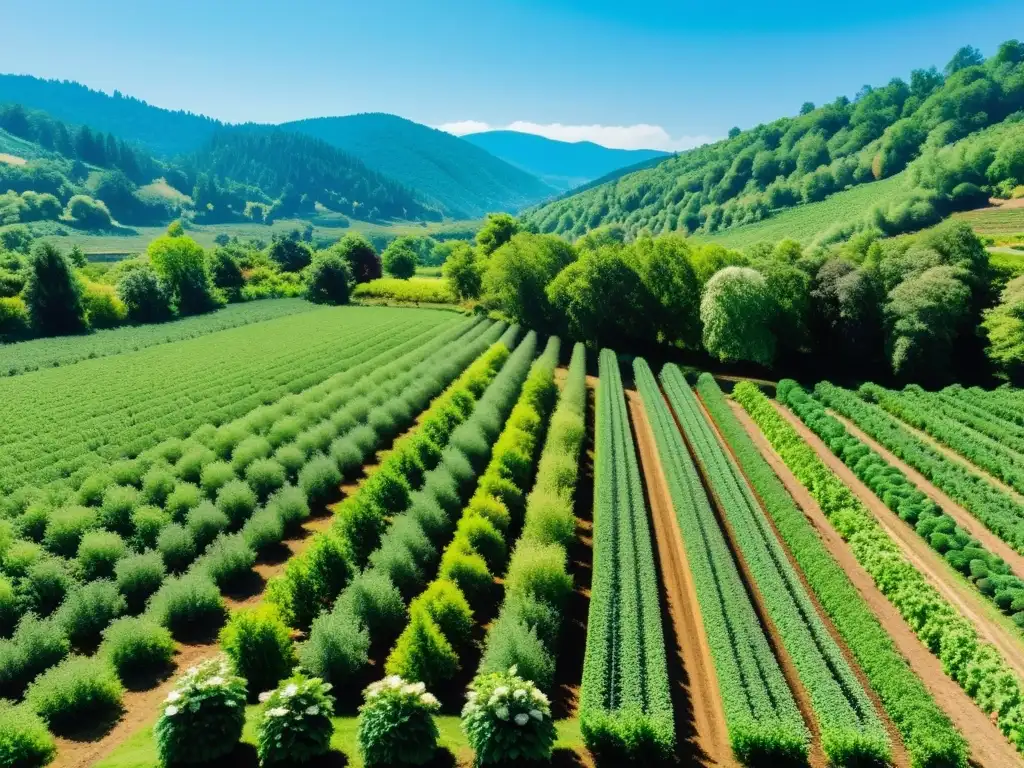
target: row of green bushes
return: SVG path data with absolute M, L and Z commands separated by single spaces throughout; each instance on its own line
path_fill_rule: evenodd
M 944 415 L 955 420 L 968 427 L 981 433 L 1020 454 L 1024 454 L 1024 428 L 1012 421 L 1005 420 L 996 414 L 975 405 L 966 398 L 953 396 L 944 392 L 927 392 L 918 385 L 908 385 L 904 392 L 922 400 L 930 407 L 935 407 Z
M 734 396 L 747 411 L 800 482 L 806 486 L 838 533 L 849 545 L 854 556 L 924 644 L 938 657 L 947 675 L 959 684 L 984 712 L 989 715 L 1018 751 L 1024 751 L 1024 697 L 1020 680 L 996 648 L 981 639 L 973 625 L 945 600 L 912 564 L 848 487 L 841 482 L 752 384 L 740 383 L 734 391 Z M 955 744 L 947 739 L 946 749 L 952 751 Z

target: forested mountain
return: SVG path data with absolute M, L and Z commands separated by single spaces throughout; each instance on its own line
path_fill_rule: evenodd
M 478 217 L 490 211 L 515 211 L 554 195 L 556 190 L 538 178 L 453 135 L 392 115 L 373 113 L 339 117 L 318 118 L 282 124 L 281 128 L 301 132 L 323 140 L 357 157 L 367 165 L 417 191 L 423 199 L 442 208 L 447 215 L 457 218 Z
M 503 130 L 469 134 L 462 138 L 486 150 L 492 154 L 538 177 L 560 190 L 568 190 L 599 178 L 619 169 L 646 161 L 668 157 L 670 153 L 648 149 L 629 150 L 608 148 L 588 141 L 576 142 L 559 141 L 540 136 L 514 131 Z
M 934 68 L 913 71 L 909 83 L 896 77 L 883 87 L 865 86 L 852 100 L 844 96 L 821 108 L 807 102 L 799 114 L 745 131 L 733 131 L 728 139 L 672 157 L 650 168 L 626 175 L 527 212 L 523 220 L 532 229 L 575 237 L 602 225 L 620 224 L 627 234 L 674 232 L 708 234 L 767 218 L 780 209 L 824 199 L 835 192 L 892 176 L 908 168 L 913 183 L 902 196 L 868 212 L 858 224 L 825 234 L 824 240 L 842 239 L 856 229 L 875 228 L 892 235 L 932 224 L 954 210 L 977 207 L 991 194 L 1008 196 L 1024 179 L 1024 44 L 1009 40 L 987 61 L 972 47 L 961 48 L 941 73 Z

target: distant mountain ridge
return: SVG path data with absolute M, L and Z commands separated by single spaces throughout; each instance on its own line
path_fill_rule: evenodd
M 573 142 L 560 141 L 537 135 L 508 130 L 497 130 L 464 135 L 463 139 L 540 178 L 562 192 L 588 183 L 624 168 L 669 157 L 671 153 L 650 149 L 621 149 L 605 147 L 589 141 Z

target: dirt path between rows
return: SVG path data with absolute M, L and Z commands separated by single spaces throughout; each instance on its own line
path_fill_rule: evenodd
M 986 527 L 966 509 L 931 483 L 929 479 L 883 446 L 849 420 L 836 412 L 829 410 L 829 414 L 838 420 L 851 434 L 859 439 L 892 465 L 900 469 L 917 488 L 934 501 L 952 518 L 990 551 L 1004 560 L 1018 576 L 1024 577 L 1024 555 L 1020 554 Z
M 871 701 L 875 711 L 887 732 L 891 747 L 891 765 L 901 768 L 909 768 L 911 762 L 900 734 L 860 666 L 856 658 L 847 645 L 843 636 L 834 625 L 829 615 L 823 607 L 800 566 L 790 551 L 756 489 L 747 477 L 731 446 L 722 434 L 698 393 L 694 393 L 703 415 L 722 447 L 731 458 L 750 489 L 760 508 L 760 513 L 774 535 L 821 621 Z
M 801 508 L 827 547 L 869 606 L 910 666 L 923 682 L 941 709 L 947 714 L 969 743 L 973 762 L 985 768 L 1001 768 L 1012 765 L 1024 766 L 1024 762 L 994 724 L 958 685 L 945 674 L 939 661 L 920 641 L 896 609 L 875 585 L 873 579 L 860 565 L 847 545 L 831 525 L 816 501 L 786 466 L 748 415 L 736 402 L 729 403 L 759 450 Z M 798 420 L 788 420 L 830 468 L 836 469 L 827 458 L 833 456 L 826 446 Z
M 673 628 L 677 645 L 676 661 L 680 662 L 684 675 L 674 688 L 686 697 L 685 711 L 676 705 L 676 717 L 680 753 L 685 754 L 688 748 L 693 762 L 699 765 L 738 767 L 730 745 L 724 710 L 712 657 L 704 629 L 698 601 L 670 494 L 657 451 L 656 444 L 638 393 L 627 389 L 626 394 L 637 440 L 641 471 L 645 484 L 651 512 L 666 608 Z M 671 645 L 671 637 L 665 640 Z
M 909 526 L 905 523 L 882 502 L 798 417 L 776 401 L 772 401 L 778 412 L 805 437 L 822 459 L 843 481 L 863 503 L 907 558 L 927 579 L 975 628 L 983 639 L 995 646 L 1018 675 L 1024 677 L 1024 646 L 1018 632 L 1014 632 L 989 618 L 990 612 L 998 610 L 975 590 L 962 582 L 958 573 Z

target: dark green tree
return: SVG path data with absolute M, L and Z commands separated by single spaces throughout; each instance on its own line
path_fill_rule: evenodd
M 553 328 L 556 318 L 545 292 L 547 286 L 563 268 L 573 261 L 575 254 L 571 246 L 558 237 L 521 232 L 513 236 L 509 241 L 493 252 L 487 261 L 483 279 L 485 302 L 499 309 L 516 322 L 538 329 Z
M 488 215 L 484 225 L 475 237 L 481 255 L 488 256 L 510 240 L 520 229 L 518 220 L 507 213 L 493 213 Z
M 397 278 L 408 279 L 414 275 L 418 261 L 417 253 L 410 244 L 402 239 L 397 239 L 388 245 L 381 256 L 382 265 L 385 272 Z
M 453 291 L 460 299 L 467 300 L 479 298 L 482 288 L 482 275 L 484 266 L 482 261 L 468 243 L 458 242 L 450 251 L 442 267 L 442 275 L 447 280 Z
M 305 243 L 289 238 L 277 238 L 272 244 L 269 251 L 269 256 L 279 267 L 282 271 L 293 272 L 299 272 L 311 263 L 312 251 Z
M 372 244 L 361 233 L 347 233 L 338 243 L 331 246 L 330 250 L 336 253 L 348 262 L 350 272 L 356 284 L 363 283 L 382 277 L 382 266 L 380 258 Z
M 304 276 L 306 284 L 306 298 L 314 303 L 333 304 L 346 304 L 349 300 L 349 287 L 351 279 L 347 261 L 333 250 L 316 252 Z
M 28 261 L 28 277 L 24 291 L 24 298 L 34 330 L 41 335 L 48 336 L 77 333 L 87 329 L 82 298 L 84 288 L 72 269 L 72 265 L 54 245 L 46 242 L 39 242 L 34 245 Z

